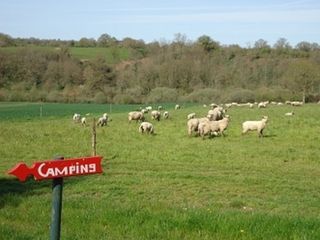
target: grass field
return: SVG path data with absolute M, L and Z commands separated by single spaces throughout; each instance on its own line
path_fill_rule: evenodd
M 93 59 L 97 57 L 101 57 L 105 58 L 106 62 L 110 64 L 116 63 L 122 60 L 128 60 L 130 57 L 130 50 L 126 48 L 117 47 L 113 48 L 90 47 L 89 47 L 70 47 L 69 50 L 72 56 L 81 60 L 85 59 L 89 60 Z M 7 52 L 12 53 L 26 49 L 31 49 L 39 51 L 57 51 L 61 48 L 54 47 L 28 46 L 26 47 L 10 47 L 0 48 L 0 51 L 4 51 Z
M 38 160 L 52 159 L 55 155 L 62 155 L 66 158 L 91 155 L 91 128 L 72 123 L 71 119 L 74 112 L 90 113 L 89 122 L 93 116 L 100 116 L 104 112 L 110 113 L 112 119 L 109 126 L 97 129 L 97 153 L 103 157 L 103 174 L 90 176 L 66 178 L 64 186 L 61 239 L 269 239 L 320 239 L 320 193 L 319 188 L 320 164 L 320 105 L 310 104 L 294 109 L 296 114 L 291 118 L 285 117 L 284 113 L 292 110 L 291 106 L 271 106 L 265 109 L 232 108 L 228 110 L 231 120 L 226 136 L 203 140 L 197 137 L 187 137 L 186 114 L 196 112 L 198 116 L 204 116 L 208 109 L 192 105 L 183 105 L 181 110 L 175 111 L 172 104 L 164 106 L 171 114 L 170 119 L 154 123 L 156 135 L 152 136 L 138 134 L 138 123 L 127 123 L 127 112 L 138 107 L 133 105 L 119 106 L 115 105 L 0 103 L 0 239 L 48 239 L 51 214 L 51 181 L 34 182 L 33 178 L 22 184 L 6 172 L 22 160 L 29 165 Z M 269 119 L 264 138 L 258 138 L 256 132 L 241 136 L 241 122 L 250 119 L 260 119 L 262 115 L 268 115 Z M 42 117 L 39 116 L 42 105 Z

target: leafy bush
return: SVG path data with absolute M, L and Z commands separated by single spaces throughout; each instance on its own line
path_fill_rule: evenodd
M 147 101 L 151 103 L 168 102 L 176 102 L 176 101 L 178 97 L 178 92 L 176 89 L 164 87 L 159 87 L 152 89 L 148 96 Z
M 105 94 L 101 92 L 97 92 L 99 93 L 96 93 L 93 99 L 94 102 L 97 103 L 101 103 L 99 104 L 106 103 L 107 103 L 107 98 Z
M 253 102 L 255 101 L 255 94 L 253 91 L 246 89 L 234 89 L 227 93 L 225 98 L 225 102 L 236 102 L 240 103 Z
M 216 89 L 209 88 L 205 88 L 203 89 L 199 89 L 194 91 L 185 97 L 185 100 L 189 102 L 203 103 L 220 102 L 221 100 L 221 91 L 220 91 Z

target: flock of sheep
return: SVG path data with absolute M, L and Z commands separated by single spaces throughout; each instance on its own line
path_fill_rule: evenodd
M 210 109 L 205 117 L 197 118 L 195 113 L 191 113 L 187 115 L 187 132 L 189 136 L 195 135 L 203 138 L 207 136 L 211 137 L 220 135 L 224 136 L 224 132 L 228 127 L 230 120 L 230 116 L 226 114 L 228 108 L 235 106 L 246 106 L 253 108 L 256 104 L 258 108 L 266 108 L 268 104 L 280 105 L 287 104 L 294 106 L 302 106 L 303 102 L 294 101 L 292 102 L 288 101 L 284 103 L 280 103 L 265 101 L 267 102 L 241 104 L 233 103 L 224 104 L 224 106 L 220 106 L 216 104 L 210 104 Z M 146 121 L 145 114 L 150 113 L 151 119 L 155 121 L 160 121 L 161 118 L 165 119 L 169 119 L 169 111 L 164 111 L 161 115 L 162 106 L 159 106 L 157 110 L 153 110 L 151 106 L 134 111 L 128 113 L 128 122 L 134 121 L 141 122 L 138 128 L 138 132 L 142 133 L 154 134 L 155 131 L 152 123 Z M 263 137 L 263 133 L 268 121 L 268 116 L 263 116 L 261 120 L 250 120 L 242 122 L 242 135 L 250 131 L 257 131 L 259 137 Z M 107 113 L 105 113 L 97 120 L 97 126 L 105 127 L 110 119 Z M 75 113 L 72 120 L 85 126 L 87 125 L 86 118 L 77 113 Z M 287 116 L 293 116 L 295 112 L 289 112 L 284 114 Z M 181 105 L 176 105 L 174 110 L 179 110 Z M 208 107 L 205 104 L 204 107 Z

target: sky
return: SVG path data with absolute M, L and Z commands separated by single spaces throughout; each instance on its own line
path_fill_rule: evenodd
M 237 0 L 159 0 L 155 1 L 150 0 L 49 0 L 0 0 L 0 32 L 15 38 L 19 37 L 24 38 L 34 37 L 44 39 L 78 40 L 84 37 L 98 39 L 100 35 L 106 33 L 120 40 L 126 37 L 143 40 L 147 43 L 154 41 L 162 41 L 169 42 L 174 40 L 176 34 L 181 34 L 191 41 L 196 41 L 199 36 L 206 35 L 223 45 L 237 44 L 244 47 L 253 46 L 256 41 L 260 39 L 267 41 L 269 45 L 273 45 L 279 38 L 285 38 L 293 46 L 302 41 L 320 44 L 320 0 L 314 0 Z

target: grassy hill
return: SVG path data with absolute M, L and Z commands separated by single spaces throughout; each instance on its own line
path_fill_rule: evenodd
M 75 105 L 55 104 L 51 106 L 44 105 L 44 109 L 52 108 L 47 116 L 39 117 L 37 104 L 33 117 L 27 118 L 29 109 L 34 109 L 29 105 L 12 105 L 8 103 L 0 105 L 1 156 L 0 175 L 0 235 L 5 239 L 48 239 L 51 209 L 51 181 L 36 182 L 31 178 L 25 183 L 21 183 L 5 172 L 22 160 L 30 166 L 36 160 L 50 159 L 57 154 L 70 158 L 91 155 L 91 129 L 72 122 L 70 112 L 92 113 L 88 118 L 90 126 L 93 116 L 100 116 L 104 112 L 109 112 L 112 120 L 107 127 L 97 128 L 97 153 L 103 157 L 103 174 L 65 179 L 63 202 L 62 225 L 61 239 L 264 239 L 320 239 L 319 198 L 319 139 L 319 105 L 309 104 L 294 109 L 290 106 L 271 106 L 265 109 L 231 108 L 227 111 L 232 120 L 225 136 L 208 139 L 187 136 L 186 115 L 193 111 L 199 116 L 205 115 L 208 109 L 201 106 L 189 106 L 183 105 L 181 110 L 175 111 L 172 104 L 164 107 L 170 112 L 170 119 L 153 122 L 156 134 L 152 136 L 138 134 L 138 123 L 127 122 L 127 111 L 134 110 L 138 106 L 128 104 L 121 109 L 114 105 L 110 114 L 109 105 Z M 258 138 L 256 132 L 241 136 L 241 121 L 252 119 L 260 119 L 262 115 L 268 115 L 270 120 L 266 129 L 264 138 Z M 11 114 L 9 108 L 18 110 L 14 116 L 7 119 L 3 115 Z M 295 111 L 293 118 L 284 117 L 284 112 Z
M 69 50 L 72 56 L 81 60 L 90 60 L 97 57 L 101 57 L 106 59 L 107 63 L 115 63 L 119 62 L 123 60 L 127 60 L 129 59 L 131 55 L 131 51 L 127 48 L 119 47 L 111 47 L 107 48 L 97 47 L 70 47 Z M 50 52 L 58 51 L 61 49 L 57 47 L 41 46 L 35 46 L 29 45 L 31 46 L 21 47 L 10 47 L 0 48 L 0 52 L 1 51 L 9 53 L 13 53 L 19 51 L 29 50 L 46 51 L 52 51 Z

